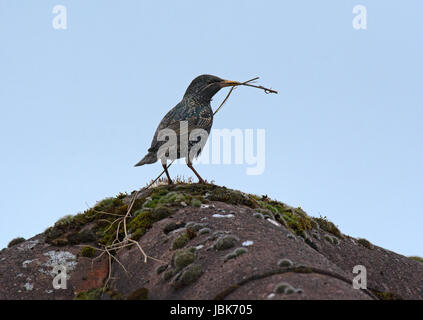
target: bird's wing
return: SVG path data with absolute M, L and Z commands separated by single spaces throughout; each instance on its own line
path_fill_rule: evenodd
M 205 107 L 207 108 L 202 108 L 200 112 L 198 114 L 195 119 L 195 127 L 197 128 L 201 128 L 205 130 L 209 133 L 212 125 L 213 119 L 213 112 L 211 108 L 209 107 Z
M 160 131 L 164 129 L 169 129 L 173 130 L 178 137 L 180 134 L 181 126 L 180 121 L 188 121 L 188 128 L 196 127 L 198 115 L 198 111 L 194 107 L 190 105 L 185 102 L 181 102 L 168 112 L 161 121 L 157 128 L 152 141 L 151 146 L 148 150 L 150 152 L 157 151 L 160 147 L 166 141 L 158 141 L 157 138 Z

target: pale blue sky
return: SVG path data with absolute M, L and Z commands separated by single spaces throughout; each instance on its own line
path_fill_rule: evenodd
M 0 0 L 0 146 L 0 249 L 16 236 L 30 237 L 43 231 L 62 216 L 83 211 L 98 200 L 141 187 L 161 171 L 159 163 L 138 168 L 132 166 L 145 154 L 157 125 L 164 114 L 179 101 L 190 81 L 199 74 L 208 73 L 232 80 L 244 80 L 260 76 L 260 84 L 279 89 L 279 95 L 267 95 L 253 88 L 238 88 L 214 120 L 214 128 L 266 129 L 266 169 L 263 175 L 246 176 L 246 165 L 199 165 L 197 169 L 203 177 L 224 186 L 258 194 L 264 194 L 294 206 L 301 206 L 312 216 L 327 216 L 345 233 L 355 237 L 363 237 L 378 245 L 405 255 L 423 255 L 423 151 L 422 147 L 423 91 L 423 3 L 419 1 L 310 1 L 150 1 L 58 1 Z M 358 31 L 352 28 L 352 8 L 359 3 L 367 6 L 368 29 Z M 68 30 L 54 30 L 52 8 L 58 4 L 67 6 Z M 187 167 L 173 166 L 170 174 L 192 175 Z M 215 96 L 214 107 L 223 99 L 227 89 Z

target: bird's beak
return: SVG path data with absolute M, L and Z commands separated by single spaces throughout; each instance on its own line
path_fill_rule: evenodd
M 240 82 L 228 80 L 223 80 L 219 82 L 219 84 L 223 89 L 223 87 L 236 86 L 241 84 Z

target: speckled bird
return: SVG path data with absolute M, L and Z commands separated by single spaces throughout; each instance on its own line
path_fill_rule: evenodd
M 146 156 L 134 166 L 154 163 L 159 160 L 158 152 L 161 146 L 168 141 L 159 141 L 158 136 L 160 131 L 166 129 L 174 130 L 178 137 L 177 150 L 177 158 L 185 157 L 187 165 L 194 173 L 198 178 L 200 183 L 204 183 L 204 181 L 192 165 L 192 159 L 182 152 L 180 148 L 181 126 L 181 121 L 187 121 L 188 125 L 188 137 L 193 129 L 204 129 L 207 133 L 207 137 L 205 137 L 205 141 L 201 141 L 200 137 L 194 141 L 189 141 L 188 146 L 188 154 L 195 145 L 200 142 L 204 146 L 211 129 L 213 121 L 213 112 L 210 104 L 213 96 L 222 88 L 226 87 L 239 85 L 240 83 L 235 81 L 225 80 L 213 75 L 200 75 L 194 79 L 188 87 L 181 101 L 164 116 L 157 128 L 150 147 Z M 169 183 L 172 183 L 167 167 L 165 158 L 160 158 Z M 201 151 L 200 148 L 196 155 L 197 157 Z

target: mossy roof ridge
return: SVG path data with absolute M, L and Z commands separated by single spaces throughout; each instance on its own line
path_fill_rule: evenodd
M 197 184 L 181 183 L 172 185 L 160 185 L 139 192 L 131 210 L 131 215 L 127 221 L 128 231 L 134 239 L 139 239 L 155 222 L 167 217 L 177 210 L 188 205 L 197 205 L 213 201 L 219 201 L 234 205 L 242 205 L 258 211 L 283 224 L 297 234 L 305 237 L 307 230 L 319 227 L 339 237 L 342 235 L 335 225 L 324 218 L 310 218 L 300 207 L 294 208 L 265 196 L 254 195 L 212 184 Z M 123 236 L 124 232 L 122 228 L 116 221 L 127 213 L 131 201 L 136 192 L 134 190 L 131 194 L 121 193 L 114 197 L 107 198 L 99 202 L 91 208 L 74 216 L 67 216 L 57 221 L 54 225 L 45 231 L 46 241 L 55 245 L 62 245 L 82 243 L 91 243 L 110 244 L 117 235 Z

